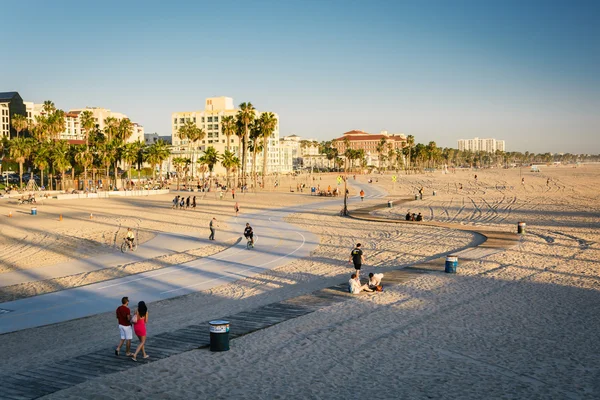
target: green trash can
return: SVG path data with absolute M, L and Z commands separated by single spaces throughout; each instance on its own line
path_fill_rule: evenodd
M 229 351 L 229 321 L 221 320 L 209 321 L 210 329 L 210 351 L 218 352 L 223 351 Z
M 454 255 L 448 255 L 447 257 L 446 255 L 445 266 L 445 272 L 448 273 L 455 273 L 457 272 L 458 262 L 458 256 Z

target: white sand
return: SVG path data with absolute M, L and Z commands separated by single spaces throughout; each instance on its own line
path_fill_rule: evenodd
M 478 171 L 478 183 L 468 183 L 474 172 L 457 172 L 456 176 L 402 176 L 402 185 L 394 189 L 397 195 L 409 194 L 421 183 L 438 190 L 436 198 L 381 212 L 403 215 L 408 207 L 416 212 L 430 211 L 435 219 L 474 224 L 493 225 L 502 230 L 515 230 L 517 220 L 527 221 L 529 233 L 516 248 L 477 261 L 460 264 L 458 275 L 428 274 L 374 296 L 361 297 L 235 340 L 230 352 L 215 354 L 205 350 L 189 352 L 123 373 L 106 376 L 48 396 L 55 399 L 88 398 L 109 399 L 132 398 L 354 398 L 374 396 L 384 398 L 597 398 L 600 388 L 597 333 L 600 326 L 600 268 L 599 197 L 600 167 L 587 166 L 579 168 L 550 168 L 537 175 L 526 173 L 526 186 L 521 188 L 518 170 Z M 150 335 L 188 324 L 238 312 L 344 281 L 351 270 L 346 259 L 349 248 L 356 240 L 365 244 L 369 270 L 395 267 L 467 245 L 473 237 L 467 233 L 414 225 L 390 225 L 340 219 L 332 207 L 320 215 L 298 214 L 289 220 L 320 234 L 322 243 L 309 259 L 298 261 L 250 279 L 151 306 Z M 2 336 L 0 369 L 9 372 L 113 345 L 116 337 L 112 315 L 104 315 Z M 463 183 L 463 192 L 443 191 L 454 183 Z M 546 175 L 552 177 L 556 189 L 546 189 Z M 506 189 L 489 189 L 502 181 Z M 489 212 L 481 206 L 490 203 Z

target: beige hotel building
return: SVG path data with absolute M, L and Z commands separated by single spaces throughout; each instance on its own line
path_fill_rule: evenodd
M 222 121 L 224 116 L 231 116 L 235 117 L 239 110 L 234 106 L 233 99 L 229 97 L 214 97 L 205 99 L 205 109 L 200 111 L 174 112 L 171 117 L 172 131 L 172 143 L 174 156 L 187 156 L 189 151 L 189 144 L 187 140 L 179 137 L 179 129 L 188 121 L 195 123 L 197 127 L 203 129 L 206 134 L 204 138 L 195 143 L 198 158 L 206 148 L 212 146 L 220 155 L 225 151 L 227 139 L 222 130 Z M 268 173 L 288 173 L 292 171 L 292 163 L 291 150 L 279 146 L 279 116 L 273 112 L 278 121 L 276 128 L 268 141 L 268 152 L 267 169 Z M 235 134 L 229 137 L 231 150 L 242 160 L 241 153 L 238 144 L 238 138 Z M 261 174 L 263 162 L 263 151 L 257 155 L 257 171 Z M 252 161 L 252 154 L 248 153 L 246 170 L 250 172 Z M 226 171 L 219 163 L 215 168 L 215 173 L 223 175 Z M 256 110 L 256 118 L 260 117 L 261 112 Z

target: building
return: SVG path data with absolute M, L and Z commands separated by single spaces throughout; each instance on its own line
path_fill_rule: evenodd
M 316 167 L 320 168 L 324 167 L 320 161 L 314 161 L 325 156 L 319 153 L 319 144 L 316 140 L 310 139 L 303 139 L 299 136 L 294 134 L 280 138 L 280 147 L 290 149 L 291 153 L 293 169 L 296 170 L 303 168 Z
M 489 138 L 487 139 L 473 138 L 475 139 L 458 139 L 458 150 L 461 151 L 483 152 L 494 153 L 498 150 L 504 152 L 505 150 L 505 140 L 498 140 Z
M 406 136 L 402 134 L 391 134 L 386 131 L 382 131 L 378 134 L 372 134 L 357 130 L 353 130 L 343 134 L 343 136 L 333 140 L 332 145 L 337 148 L 339 156 L 343 156 L 346 150 L 346 141 L 350 149 L 357 150 L 363 149 L 366 157 L 367 165 L 373 165 L 379 167 L 383 167 L 382 163 L 379 159 L 379 154 L 377 149 L 382 139 L 385 141 L 385 153 L 387 154 L 390 149 L 394 151 L 401 149 L 406 145 Z
M 26 109 L 23 100 L 18 92 L 0 92 L 0 138 L 5 137 L 9 138 L 16 136 L 16 131 L 11 124 L 11 118 L 16 114 L 26 116 Z
M 105 119 L 111 117 L 120 120 L 128 117 L 125 114 L 114 112 L 108 109 L 96 107 L 88 107 L 80 109 L 72 109 L 65 113 L 65 130 L 60 134 L 59 138 L 63 140 L 67 140 L 72 143 L 78 143 L 85 140 L 85 133 L 81 128 L 81 114 L 85 111 L 91 112 L 97 123 L 96 125 L 97 129 L 102 130 L 105 128 Z M 31 102 L 24 102 L 26 109 L 26 114 L 29 121 L 34 123 L 36 117 L 44 115 L 43 104 L 38 104 Z M 133 131 L 127 143 L 139 141 L 144 142 L 144 130 L 143 126 L 133 122 Z
M 224 117 L 229 116 L 235 117 L 239 110 L 234 107 L 233 99 L 228 97 L 215 97 L 206 99 L 204 110 L 184 112 L 174 112 L 171 117 L 172 125 L 172 143 L 174 156 L 189 156 L 191 148 L 199 154 L 211 146 L 221 155 L 227 147 L 236 154 L 238 158 L 242 159 L 238 136 L 230 136 L 228 144 L 222 129 L 222 122 Z M 288 162 L 292 159 L 286 151 L 281 151 L 279 143 L 279 117 L 275 112 L 274 114 L 278 121 L 274 131 L 268 141 L 267 148 L 267 173 L 288 173 L 292 171 L 292 164 Z M 206 137 L 191 145 L 187 139 L 179 137 L 179 129 L 187 122 L 192 122 L 206 133 Z M 262 172 L 263 158 L 263 151 L 257 154 L 257 171 Z M 215 167 L 215 173 L 224 175 L 225 169 L 220 164 Z M 252 154 L 248 153 L 246 169 L 249 172 L 252 162 Z M 256 119 L 263 113 L 256 110 Z
M 148 134 L 144 134 L 144 140 L 146 145 L 151 145 L 154 143 L 158 142 L 158 140 L 161 140 L 168 144 L 172 144 L 172 137 L 170 136 L 162 136 L 157 133 L 146 133 Z

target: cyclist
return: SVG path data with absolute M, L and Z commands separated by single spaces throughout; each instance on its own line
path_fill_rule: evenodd
M 133 249 L 134 239 L 135 241 L 135 236 L 131 228 L 128 228 L 126 238 L 128 245 L 130 249 Z
M 246 226 L 244 232 L 244 237 L 248 240 L 250 240 L 251 245 L 254 245 L 253 234 L 253 230 L 249 223 L 246 223 Z

